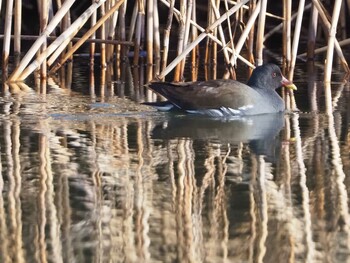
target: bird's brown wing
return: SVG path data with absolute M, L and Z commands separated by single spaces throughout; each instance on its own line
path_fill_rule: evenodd
M 178 83 L 154 82 L 150 83 L 148 87 L 164 97 L 178 107 L 185 110 L 200 109 L 213 109 L 223 107 L 237 108 L 249 105 L 254 104 L 254 98 L 247 96 L 247 93 L 251 93 L 252 89 L 248 86 L 237 81 L 231 80 L 215 80 L 211 81 Z

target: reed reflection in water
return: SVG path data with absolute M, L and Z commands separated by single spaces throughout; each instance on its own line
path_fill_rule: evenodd
M 10 97 L 3 96 L 0 101 L 0 190 L 0 262 L 9 262 L 246 262 L 349 261 L 349 219 L 348 198 L 350 162 L 349 157 L 349 111 L 346 107 L 349 94 L 343 91 L 344 84 L 334 87 L 339 96 L 334 96 L 333 106 L 340 109 L 331 116 L 318 113 L 317 85 L 310 83 L 310 111 L 284 115 L 270 115 L 232 120 L 218 120 L 201 117 L 157 113 L 123 98 L 125 94 L 137 101 L 146 96 L 138 86 L 133 94 L 128 88 L 125 81 L 116 91 L 120 98 L 102 98 L 105 82 L 101 81 L 101 94 L 80 95 L 69 89 L 52 91 L 44 96 L 28 92 Z

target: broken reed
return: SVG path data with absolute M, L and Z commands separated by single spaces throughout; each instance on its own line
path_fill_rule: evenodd
M 149 72 L 148 80 L 155 78 L 164 79 L 167 74 L 174 69 L 174 81 L 182 81 L 187 55 L 192 52 L 191 59 L 192 67 L 196 67 L 198 59 L 198 44 L 206 38 L 205 55 L 205 65 L 211 65 L 211 74 L 205 74 L 209 78 L 216 78 L 217 54 L 222 51 L 227 68 L 227 76 L 235 77 L 234 67 L 238 59 L 252 68 L 263 63 L 264 38 L 271 36 L 272 32 L 283 31 L 283 67 L 292 80 L 300 41 L 301 27 L 305 17 L 304 12 L 310 12 L 307 57 L 313 60 L 317 31 L 324 30 L 328 39 L 323 40 L 327 51 L 325 67 L 325 82 L 330 82 L 334 47 L 345 71 L 349 73 L 349 68 L 336 36 L 336 30 L 339 21 L 342 28 L 346 27 L 345 12 L 341 12 L 341 0 L 335 1 L 332 16 L 327 11 L 319 0 L 313 0 L 306 8 L 304 0 L 299 1 L 298 9 L 293 12 L 290 0 L 284 0 L 280 10 L 281 14 L 270 14 L 266 12 L 268 0 L 245 0 L 237 2 L 226 0 L 209 0 L 205 3 L 194 0 L 182 0 L 178 1 L 179 11 L 175 7 L 175 0 L 137 0 L 135 5 L 127 5 L 127 0 L 92 0 L 90 5 L 83 14 L 70 24 L 70 11 L 76 0 L 56 1 L 57 10 L 48 22 L 48 14 L 54 10 L 53 1 L 43 0 L 39 1 L 40 29 L 41 34 L 23 58 L 20 59 L 21 48 L 20 44 L 21 40 L 22 0 L 7 0 L 6 4 L 2 59 L 3 81 L 13 82 L 25 80 L 33 71 L 41 67 L 41 79 L 45 80 L 48 69 L 50 74 L 55 73 L 77 50 L 84 43 L 99 36 L 100 63 L 104 68 L 116 58 L 124 60 L 128 52 L 132 51 L 131 45 L 109 44 L 108 41 L 119 40 L 122 44 L 126 39 L 126 32 L 128 32 L 128 41 L 133 43 L 133 63 L 136 67 L 146 50 L 146 62 L 150 65 L 156 64 L 155 72 Z M 13 46 L 16 68 L 8 78 L 8 61 L 10 54 L 10 38 L 14 37 Z M 281 24 L 267 34 L 266 29 L 266 16 L 281 20 Z M 206 25 L 204 28 L 197 23 L 199 6 L 208 10 Z M 157 9 L 167 7 L 167 19 L 160 24 L 165 25 L 161 40 L 159 14 Z M 90 19 L 90 29 L 73 45 L 72 40 L 86 23 Z M 59 26 L 63 33 L 47 46 L 47 40 L 54 29 Z M 172 62 L 168 63 L 169 49 L 176 49 L 176 57 Z M 90 47 L 91 65 L 94 61 L 95 43 L 91 42 Z M 286 94 L 288 105 L 292 108 L 296 107 L 293 101 L 288 99 L 290 94 Z M 245 47 L 248 52 L 246 57 L 241 56 L 241 51 Z M 14 31 L 11 37 L 12 13 L 14 18 Z M 331 104 L 327 103 L 327 111 L 332 112 Z M 171 30 L 174 24 L 178 24 L 178 30 Z M 176 44 L 170 42 L 170 38 L 177 39 Z M 342 30 L 342 37 L 346 38 L 346 31 Z M 317 23 L 319 19 L 323 26 L 319 28 Z M 296 19 L 293 32 L 292 19 Z M 126 21 L 126 17 L 131 17 L 128 25 Z M 326 95 L 330 96 L 326 90 Z

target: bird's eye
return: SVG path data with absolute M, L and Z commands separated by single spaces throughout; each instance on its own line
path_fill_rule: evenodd
M 273 79 L 274 78 L 277 76 L 276 72 L 273 72 L 272 75 Z

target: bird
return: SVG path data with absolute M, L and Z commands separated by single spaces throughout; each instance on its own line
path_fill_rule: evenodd
M 284 77 L 279 67 L 271 63 L 257 66 L 253 71 L 251 76 L 246 84 L 230 79 L 221 79 L 204 81 L 188 82 L 151 82 L 146 85 L 147 88 L 166 98 L 168 101 L 158 102 L 145 102 L 142 104 L 152 106 L 161 111 L 169 111 L 176 110 L 191 114 L 197 114 L 206 115 L 214 117 L 222 117 L 254 115 L 273 113 L 281 112 L 285 110 L 284 100 L 277 94 L 276 89 L 283 86 L 292 90 L 297 90 L 296 85 Z

